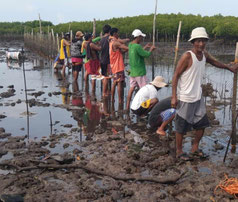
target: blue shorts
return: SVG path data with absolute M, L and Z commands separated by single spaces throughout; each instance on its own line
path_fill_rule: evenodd
M 161 119 L 162 117 L 162 122 L 169 120 L 174 114 L 175 116 L 176 110 L 173 108 L 169 108 L 171 109 L 168 109 L 160 113 Z

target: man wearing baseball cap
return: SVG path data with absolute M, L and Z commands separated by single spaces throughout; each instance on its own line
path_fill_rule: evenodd
M 144 58 L 148 58 L 156 47 L 148 43 L 144 47 L 143 49 L 141 45 L 140 44 L 145 36 L 146 38 L 146 34 L 142 33 L 142 31 L 138 29 L 136 29 L 132 32 L 132 36 L 134 37 L 133 41 L 129 44 L 129 55 L 130 75 L 130 88 L 128 94 L 127 101 L 127 105 L 126 107 L 128 111 L 130 107 L 130 103 L 132 95 L 135 89 L 135 87 L 139 87 L 140 88 L 146 85 L 147 84 L 146 69 L 145 65 Z M 146 51 L 147 48 L 150 48 L 149 51 Z
M 205 71 L 205 66 L 206 62 L 214 66 L 219 68 L 226 69 L 232 72 L 237 72 L 238 65 L 230 65 L 224 64 L 218 61 L 214 58 L 205 50 L 206 44 L 209 38 L 204 27 L 198 27 L 193 29 L 189 40 L 193 46 L 191 50 L 184 53 L 178 62 L 173 78 L 172 83 L 172 98 L 171 103 L 172 107 L 177 108 L 176 113 L 175 121 L 176 139 L 176 150 L 177 158 L 184 160 L 189 160 L 191 156 L 201 158 L 205 157 L 204 153 L 199 148 L 199 143 L 204 133 L 205 128 L 209 126 L 209 122 L 206 113 L 206 107 L 202 95 L 202 91 L 201 87 L 202 81 Z M 182 147 L 183 136 L 192 129 L 196 130 L 195 131 L 195 138 L 193 141 L 192 147 L 190 155 L 183 152 Z

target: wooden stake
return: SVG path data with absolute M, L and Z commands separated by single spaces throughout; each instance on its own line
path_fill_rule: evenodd
M 73 34 L 72 29 L 70 32 L 70 41 L 72 44 Z
M 174 72 L 176 68 L 177 57 L 179 45 L 180 34 L 182 21 L 181 22 L 180 20 L 177 34 L 177 38 L 175 50 L 174 66 Z
M 155 0 L 155 10 L 153 24 L 153 45 L 155 45 L 155 33 L 156 21 L 157 7 L 157 1 L 159 0 Z
M 236 116 L 237 112 L 236 111 L 237 95 L 237 73 L 238 72 L 234 73 L 233 82 L 233 89 L 232 106 L 232 138 L 231 142 L 232 146 L 232 150 L 231 150 L 234 154 L 236 150 Z M 236 44 L 235 61 L 236 62 L 238 62 L 238 41 Z
M 155 10 L 153 22 L 153 45 L 155 45 L 155 35 L 156 21 L 157 6 L 157 0 L 155 0 Z M 154 59 L 155 61 L 154 55 L 152 52 L 152 81 L 154 78 L 154 72 L 155 62 Z
M 23 65 L 23 74 L 24 84 L 25 92 L 25 96 L 26 102 L 25 100 L 26 104 L 27 116 L 27 136 L 29 140 L 29 108 L 28 103 L 27 90 L 26 77 L 25 72 L 24 59 L 25 55 L 24 57 L 24 50 L 22 46 L 22 51 Z
M 94 17 L 93 26 L 93 38 L 97 37 L 96 36 L 96 19 Z
M 40 37 L 42 33 L 41 21 L 40 14 L 39 15 L 39 19 L 40 31 Z
M 56 35 L 57 43 L 57 48 L 58 54 L 60 50 L 59 39 L 58 32 Z

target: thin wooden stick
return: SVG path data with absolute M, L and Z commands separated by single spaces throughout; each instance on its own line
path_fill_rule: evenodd
M 52 118 L 51 111 L 49 111 L 50 119 L 50 123 L 51 135 L 52 133 L 53 127 Z
M 96 36 L 96 19 L 94 17 L 93 26 L 93 38 L 97 37 Z
M 73 34 L 72 30 L 70 30 L 70 31 L 70 41 L 72 44 Z
M 153 24 L 153 45 L 155 45 L 155 33 L 156 25 L 156 21 L 157 7 L 157 1 L 159 0 L 155 0 L 155 10 Z
M 60 50 L 59 39 L 58 32 L 56 35 L 57 43 L 57 48 L 58 54 Z
M 153 45 L 155 45 L 155 34 L 156 24 L 156 20 L 157 6 L 157 0 L 155 0 L 155 10 L 153 24 Z M 155 62 L 154 53 L 152 53 L 152 81 L 154 78 L 154 74 Z
M 177 34 L 177 38 L 175 50 L 174 66 L 174 72 L 176 68 L 177 57 L 179 45 L 180 34 L 182 21 L 181 22 L 180 20 Z
M 23 75 L 24 81 L 25 95 L 26 102 L 24 103 L 26 103 L 27 117 L 27 136 L 29 140 L 29 109 L 28 105 L 27 90 L 26 77 L 25 72 L 24 59 L 25 55 L 24 57 L 24 50 L 22 46 L 22 51 L 23 65 Z
M 14 168 L 18 171 L 16 172 L 30 171 L 36 169 L 82 169 L 88 172 L 93 173 L 98 175 L 107 176 L 112 178 L 116 180 L 129 181 L 142 181 L 140 182 L 148 181 L 156 183 L 167 184 L 172 184 L 177 182 L 186 172 L 186 171 L 180 174 L 172 175 L 173 176 L 157 177 L 144 177 L 137 175 L 128 175 L 114 174 L 96 169 L 87 167 L 83 165 L 77 164 L 70 164 L 60 165 L 50 164 L 44 165 L 40 164 L 35 166 L 23 167 L 19 167 L 15 165 L 11 164 L 0 163 L 0 167 L 9 167 Z
M 39 22 L 40 34 L 40 38 L 42 34 L 42 32 L 41 21 L 40 14 L 39 12 Z
M 232 152 L 235 152 L 236 148 L 236 106 L 237 100 L 236 102 L 237 98 L 237 73 L 238 72 L 234 73 L 233 82 L 233 89 L 232 106 L 232 138 L 231 142 L 232 146 Z M 238 41 L 236 44 L 235 61 L 236 62 L 238 62 Z

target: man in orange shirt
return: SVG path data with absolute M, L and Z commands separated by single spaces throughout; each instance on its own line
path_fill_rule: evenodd
M 110 36 L 109 43 L 110 63 L 113 76 L 114 74 L 114 79 L 112 87 L 112 101 L 114 101 L 115 89 L 118 84 L 118 91 L 119 103 L 123 103 L 123 92 L 122 94 L 123 88 L 123 83 L 125 79 L 125 76 L 124 71 L 125 67 L 122 53 L 128 51 L 128 47 L 120 41 L 118 40 L 119 36 L 118 31 L 120 31 L 116 28 L 112 28 L 110 32 L 111 38 Z

